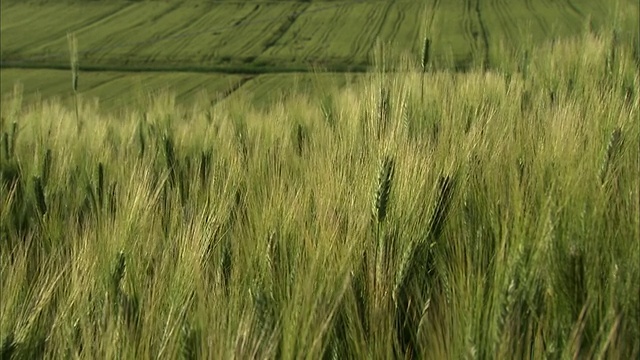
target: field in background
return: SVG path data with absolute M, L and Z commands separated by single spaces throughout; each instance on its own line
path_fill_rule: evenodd
M 186 106 L 201 102 L 207 102 L 214 105 L 231 97 L 241 99 L 261 108 L 297 93 L 304 93 L 311 96 L 323 93 L 325 90 L 355 82 L 362 78 L 364 74 L 340 73 L 294 73 L 257 75 L 253 74 L 244 75 L 191 73 L 185 72 L 143 72 L 139 73 L 97 72 L 81 72 L 79 86 L 81 93 L 80 98 L 84 101 L 91 102 L 98 101 L 100 111 L 106 112 L 125 109 L 132 106 L 146 104 L 157 92 L 168 92 L 173 94 L 177 103 Z M 5 97 L 13 93 L 17 89 L 22 92 L 23 102 L 30 103 L 49 98 L 57 98 L 67 105 L 72 105 L 71 74 L 69 70 L 23 69 L 8 69 L 2 71 L 3 93 Z
M 237 74 L 242 79 L 276 82 L 255 76 L 263 74 L 314 72 L 361 72 L 370 68 L 374 49 L 379 42 L 386 44 L 389 52 L 420 58 L 425 35 L 430 39 L 430 67 L 435 68 L 465 70 L 482 63 L 498 68 L 503 58 L 510 58 L 516 52 L 552 38 L 563 38 L 580 34 L 587 28 L 599 29 L 603 24 L 618 28 L 620 39 L 628 39 L 633 33 L 633 17 L 617 18 L 613 15 L 622 8 L 630 15 L 639 13 L 637 2 L 630 0 L 613 1 L 605 0 L 573 1 L 490 0 L 422 1 L 151 1 L 2 1 L 1 24 L 1 94 L 9 93 L 17 81 L 25 82 L 25 96 L 37 91 L 45 97 L 54 96 L 67 97 L 71 93 L 64 91 L 67 81 L 55 71 L 45 73 L 45 69 L 69 69 L 69 57 L 66 34 L 72 32 L 77 35 L 81 70 L 105 71 L 105 74 L 89 74 L 81 85 L 81 92 L 100 96 L 107 105 L 125 103 L 137 96 L 123 76 L 125 71 L 151 72 L 146 78 L 155 85 L 164 82 L 179 94 L 189 95 L 200 88 L 212 93 L 227 93 L 240 80 L 235 76 L 225 79 L 195 75 L 159 75 L 157 81 L 150 80 L 155 74 L 176 72 Z M 285 77 L 279 90 L 287 91 L 290 81 Z M 22 72 L 15 69 L 38 69 L 38 72 Z M 41 79 L 34 81 L 33 73 L 38 73 Z M 212 84 L 202 84 L 203 79 L 212 80 Z
M 447 1 L 431 0 L 427 1 L 289 1 L 277 2 L 249 1 L 245 2 L 161 1 L 127 2 L 123 1 L 62 3 L 56 2 L 5 2 L 2 13 L 2 59 L 4 63 L 20 65 L 66 66 L 68 61 L 66 33 L 76 32 L 81 49 L 80 62 L 85 66 L 134 68 L 221 68 L 227 67 L 284 69 L 297 65 L 318 65 L 341 67 L 370 64 L 370 53 L 377 41 L 393 44 L 394 50 L 410 52 L 416 56 L 421 52 L 425 31 L 432 37 L 434 59 L 452 54 L 454 63 L 466 63 L 475 55 L 499 50 L 502 41 L 510 48 L 555 37 L 579 34 L 590 21 L 597 28 L 604 22 L 613 20 L 614 5 L 611 1 L 597 0 L 575 2 L 567 1 L 477 1 L 467 0 Z

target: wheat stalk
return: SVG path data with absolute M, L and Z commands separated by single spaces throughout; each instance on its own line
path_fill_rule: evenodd
M 70 63 L 72 74 L 72 88 L 74 95 L 75 113 L 76 117 L 77 131 L 80 132 L 82 128 L 82 125 L 79 118 L 78 101 L 78 91 L 79 69 L 78 55 L 77 40 L 74 33 L 68 33 L 67 36 L 69 50 L 70 56 Z

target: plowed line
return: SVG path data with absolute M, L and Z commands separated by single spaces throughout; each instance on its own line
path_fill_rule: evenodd
M 516 24 L 512 22 L 512 16 L 509 15 L 508 9 L 508 5 L 504 4 L 499 0 L 491 0 L 490 3 L 495 12 L 499 22 L 502 26 L 503 30 L 503 35 L 509 44 L 514 44 L 514 40 L 513 35 L 511 30 L 517 28 Z
M 121 78 L 125 77 L 125 75 L 114 75 L 113 77 L 109 78 L 109 79 L 96 84 L 92 86 L 87 89 L 82 89 L 83 92 L 86 92 L 95 90 Z
M 582 11 L 570 0 L 566 0 L 566 2 L 570 9 L 582 18 L 584 18 L 584 15 Z
M 369 39 L 369 41 L 365 41 L 367 35 L 372 33 L 364 29 L 358 33 L 358 37 L 356 39 L 356 49 L 352 53 L 351 59 L 355 58 L 360 53 L 363 48 L 365 43 L 369 42 L 369 52 L 375 45 L 376 41 L 381 33 L 393 3 L 389 2 L 384 10 L 383 15 L 381 19 L 378 24 L 377 28 L 375 32 Z M 374 17 L 376 11 L 374 11 L 374 16 L 370 16 L 370 18 Z
M 326 29 L 318 43 L 318 45 L 311 53 L 310 51 L 310 55 L 315 55 L 318 51 L 322 52 L 323 48 L 327 42 L 331 34 L 333 29 Z M 340 6 L 340 8 L 335 10 L 334 14 L 335 16 L 331 19 L 331 23 L 336 23 L 340 24 L 341 23 L 336 21 L 346 14 L 346 11 L 339 11 L 345 6 Z
M 270 29 L 280 22 L 284 16 L 289 15 L 282 12 L 272 18 L 272 21 L 268 21 L 268 25 L 261 30 L 257 32 L 257 28 L 252 28 L 251 31 L 256 31 L 256 35 L 250 40 L 245 40 L 245 44 L 239 49 L 238 54 L 250 53 L 250 51 L 262 38 L 263 33 L 264 29 Z M 258 52 L 255 56 L 259 55 Z
M 525 0 L 525 4 L 527 8 L 534 18 L 542 30 L 546 33 L 547 31 L 547 25 L 544 20 L 540 16 L 534 7 L 531 0 Z
M 250 17 L 254 15 L 259 9 L 260 5 L 256 5 L 254 8 L 245 15 L 233 23 L 233 27 L 236 27 L 240 25 Z M 205 58 L 206 61 L 211 61 L 215 60 L 216 56 L 215 52 L 210 52 L 209 55 L 206 55 Z
M 216 99 L 211 101 L 211 105 L 213 106 L 227 98 L 237 91 L 248 82 L 257 77 L 253 75 L 250 76 L 247 76 L 235 83 L 229 88 L 224 91 L 220 92 L 216 98 Z
M 152 24 L 163 18 L 169 15 L 179 8 L 180 8 L 181 4 L 178 3 L 173 6 L 169 8 L 165 11 L 159 14 L 158 14 L 151 19 L 149 20 Z M 136 44 L 129 53 L 131 53 L 127 55 L 138 53 L 145 48 L 149 44 Z M 160 34 L 157 35 L 152 37 L 148 40 L 155 40 L 155 38 L 162 37 L 158 35 Z M 139 26 L 131 28 L 134 29 Z M 128 29 L 127 29 L 123 31 L 128 31 Z
M 400 31 L 402 23 L 403 23 L 406 17 L 405 13 L 405 9 L 401 7 L 400 6 L 401 2 L 397 4 L 398 8 L 398 15 L 395 22 L 393 24 L 392 29 L 389 34 L 389 39 L 393 40 L 393 39 L 397 38 L 398 35 Z
M 126 10 L 133 5 L 129 4 L 117 9 L 100 17 L 96 20 L 92 19 L 87 22 L 77 25 L 73 28 L 69 29 L 70 32 L 80 32 L 93 27 L 97 24 L 102 23 L 116 16 L 120 13 Z M 39 47 L 45 47 L 54 43 L 60 40 L 62 36 L 66 36 L 66 29 L 65 33 L 57 32 L 48 37 L 44 39 L 39 43 L 35 45 Z M 60 54 L 43 55 L 43 59 L 55 57 L 69 56 L 67 53 L 58 53 Z M 27 44 L 25 47 L 19 48 L 15 51 L 19 53 L 25 50 L 23 49 L 28 49 L 33 48 L 35 44 Z
M 274 36 L 266 41 L 266 45 L 262 51 L 262 55 L 266 52 L 278 42 L 289 30 L 300 16 L 307 10 L 310 5 L 305 5 L 301 10 L 297 10 L 293 13 L 287 16 L 287 20 L 278 30 Z
M 480 27 L 482 40 L 484 44 L 484 66 L 485 68 L 489 66 L 489 35 L 486 27 L 482 19 L 482 16 L 480 4 L 480 0 L 476 0 L 476 13 Z
M 465 0 L 463 10 L 462 26 L 464 31 L 463 32 L 464 36 L 467 40 L 469 42 L 472 54 L 476 52 L 477 48 L 472 24 L 471 13 L 471 0 Z

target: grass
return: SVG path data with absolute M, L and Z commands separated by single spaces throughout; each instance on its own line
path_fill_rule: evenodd
M 425 37 L 429 40 L 429 69 L 465 71 L 482 64 L 494 70 L 514 65 L 502 63 L 511 59 L 525 59 L 534 55 L 513 53 L 554 38 L 560 39 L 581 34 L 585 28 L 617 27 L 620 41 L 629 41 L 637 24 L 638 3 L 631 0 L 608 1 L 602 0 L 551 2 L 521 1 L 331 1 L 245 1 L 150 1 L 136 2 L 118 1 L 104 2 L 68 0 L 63 2 L 6 0 L 2 2 L 0 50 L 0 92 L 4 95 L 12 92 L 14 83 L 24 84 L 24 99 L 28 102 L 35 98 L 57 96 L 65 98 L 69 79 L 59 71 L 70 68 L 66 34 L 72 34 L 77 38 L 79 71 L 83 74 L 81 92 L 87 102 L 99 97 L 102 110 L 115 110 L 139 102 L 138 88 L 170 88 L 182 103 L 202 91 L 214 101 L 248 85 L 268 82 L 274 88 L 258 88 L 255 104 L 261 105 L 264 94 L 288 92 L 296 78 L 310 78 L 298 73 L 363 73 L 376 68 L 371 60 L 377 44 L 385 44 L 389 53 L 411 53 L 416 59 L 424 55 Z M 344 76 L 338 75 L 332 81 L 342 84 Z M 625 12 L 627 17 L 615 17 L 618 12 Z M 130 77 L 130 72 L 145 74 Z M 127 79 L 141 79 L 133 84 Z
M 207 102 L 214 105 L 228 98 L 245 102 L 260 108 L 269 107 L 273 102 L 287 98 L 299 93 L 305 93 L 312 97 L 321 96 L 326 88 L 340 87 L 361 81 L 365 77 L 363 73 L 333 73 L 327 72 L 307 73 L 249 74 L 207 74 L 188 72 L 138 72 L 84 71 L 81 74 L 82 79 L 79 83 L 79 98 L 85 103 L 99 103 L 98 111 L 105 113 L 121 112 L 132 106 L 147 106 L 150 96 L 164 90 L 171 92 L 176 102 L 188 106 L 198 103 Z M 22 89 L 24 105 L 49 99 L 57 98 L 64 104 L 73 104 L 73 93 L 70 86 L 71 78 L 68 64 L 65 70 L 31 69 L 6 69 L 1 71 L 2 81 L 0 87 L 6 98 L 10 97 L 16 86 Z
M 2 67 L 40 66 L 45 67 L 66 65 L 68 58 L 66 50 L 66 33 L 77 33 L 80 65 L 93 67 L 152 68 L 176 66 L 198 68 L 224 67 L 291 68 L 322 66 L 337 68 L 356 65 L 367 66 L 377 41 L 394 44 L 396 51 L 410 51 L 416 56 L 421 53 L 424 39 L 416 29 L 425 25 L 438 31 L 432 35 L 434 63 L 454 63 L 461 67 L 469 67 L 471 58 L 500 59 L 501 46 L 518 47 L 525 41 L 539 43 L 553 37 L 560 37 L 579 35 L 588 20 L 596 27 L 610 23 L 615 10 L 613 2 L 601 0 L 557 3 L 489 1 L 476 2 L 466 1 L 355 1 L 269 2 L 259 1 L 231 2 L 171 1 L 122 2 L 97 2 L 78 1 L 61 4 L 56 2 L 3 2 L 2 21 Z M 637 3 L 631 0 L 619 0 L 621 4 L 637 14 Z M 26 17 L 41 25 L 35 28 Z
M 184 104 L 205 99 L 212 101 L 230 92 L 251 77 L 246 75 L 202 74 L 186 72 L 138 72 L 134 73 L 124 72 L 98 71 L 81 71 L 78 87 L 79 91 L 79 97 L 84 101 L 90 103 L 96 101 L 100 104 L 99 111 L 104 112 L 111 112 L 120 110 L 134 105 L 147 103 L 148 94 L 164 89 L 168 90 L 175 94 L 176 100 Z M 15 86 L 21 87 L 24 96 L 23 101 L 27 104 L 57 97 L 65 104 L 72 101 L 71 75 L 68 64 L 65 70 L 31 69 L 8 69 L 2 70 L 2 93 L 6 96 L 11 94 Z
M 258 110 L 239 93 L 214 107 L 208 100 L 182 107 L 169 92 L 117 115 L 101 114 L 96 103 L 78 102 L 83 131 L 76 133 L 74 108 L 50 99 L 26 105 L 19 90 L 2 102 L 0 181 L 0 352 L 3 357 L 194 358 L 637 358 L 640 354 L 640 233 L 639 100 L 640 76 L 636 41 L 614 40 L 614 31 L 586 31 L 578 38 L 536 46 L 502 59 L 498 69 L 484 71 L 480 63 L 465 74 L 442 71 L 423 72 L 419 59 L 400 61 L 399 72 L 368 72 L 363 80 L 311 95 L 293 93 Z M 378 56 L 379 70 L 395 60 L 388 54 Z

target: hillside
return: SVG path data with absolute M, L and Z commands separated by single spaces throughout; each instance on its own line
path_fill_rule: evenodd
M 361 72 L 371 68 L 374 49 L 381 43 L 391 52 L 420 59 L 426 37 L 429 41 L 429 63 L 432 68 L 463 70 L 482 64 L 496 67 L 513 53 L 551 39 L 578 35 L 587 27 L 595 28 L 618 21 L 621 37 L 630 37 L 634 30 L 633 19 L 616 19 L 613 13 L 627 7 L 626 14 L 637 14 L 638 4 L 632 0 L 621 1 L 617 7 L 609 0 L 571 1 L 494 0 L 416 1 L 167 1 L 2 1 L 1 40 L 2 94 L 11 91 L 15 82 L 24 82 L 27 96 L 39 91 L 43 96 L 66 96 L 60 92 L 68 82 L 61 73 L 41 71 L 69 69 L 68 33 L 74 33 L 78 42 L 78 56 L 81 71 L 104 72 L 82 81 L 82 91 L 108 100 L 113 97 L 131 98 L 132 82 L 122 81 L 126 72 L 149 72 L 149 76 L 141 76 L 144 86 L 157 87 L 158 81 L 145 81 L 156 75 L 183 97 L 188 98 L 203 89 L 215 93 L 212 97 L 218 97 L 236 89 L 238 80 L 253 81 L 263 74 L 319 72 Z M 220 77 L 203 77 L 201 73 L 240 74 L 220 82 Z M 15 69 L 39 69 L 37 81 L 33 81 L 34 72 L 22 72 Z M 184 72 L 192 75 L 159 75 L 159 73 Z M 206 87 L 201 83 L 208 78 Z

